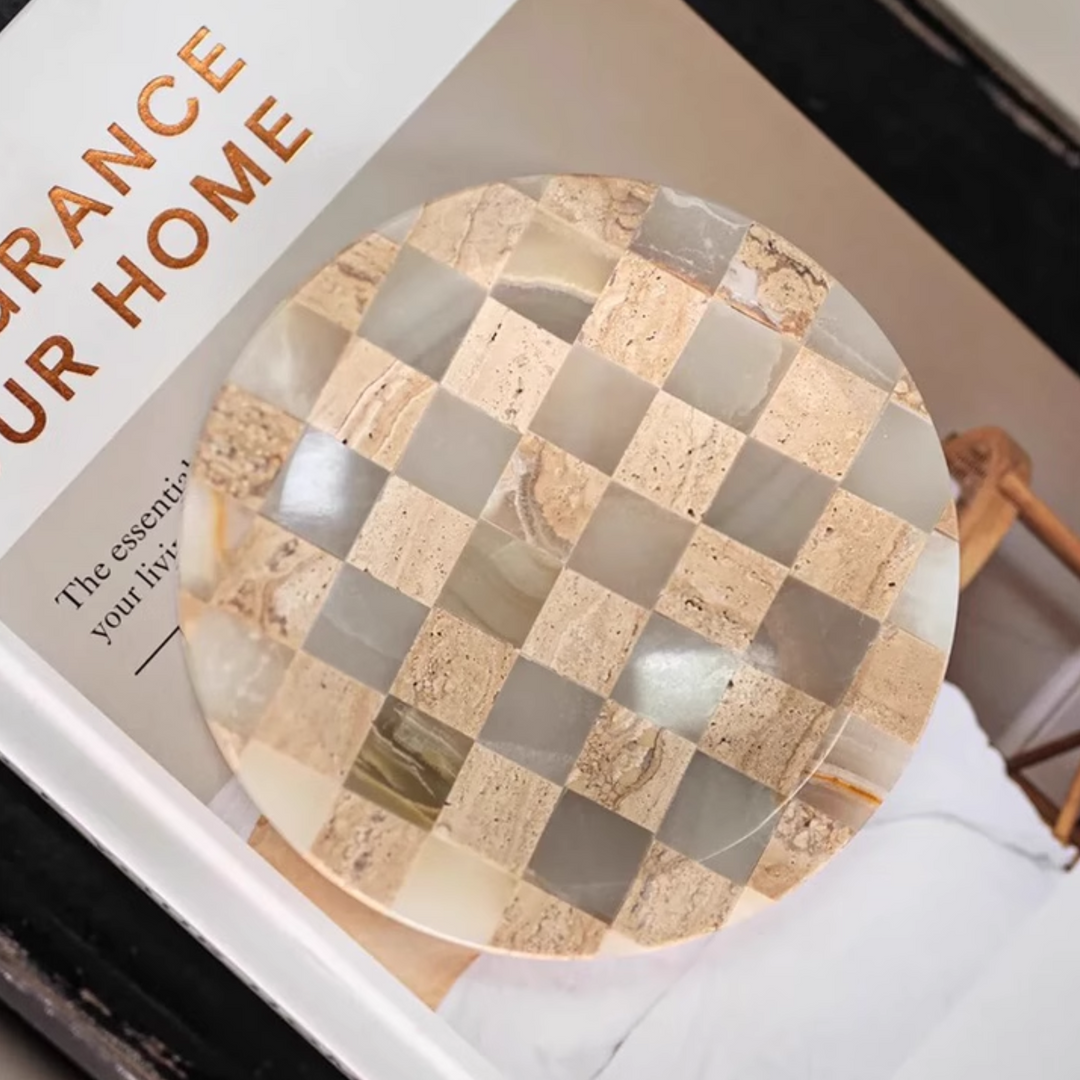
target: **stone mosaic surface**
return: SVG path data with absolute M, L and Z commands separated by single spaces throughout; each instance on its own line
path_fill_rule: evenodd
M 958 560 L 945 463 L 921 399 L 893 347 L 853 297 L 810 258 L 769 230 L 717 205 L 637 181 L 574 176 L 495 183 L 435 202 L 360 240 L 281 308 L 243 354 L 206 422 L 184 516 L 181 615 L 192 677 L 208 723 L 231 766 L 275 826 L 309 861 L 354 895 L 438 935 L 514 953 L 577 956 L 659 946 L 711 931 L 785 892 L 819 868 L 867 819 L 901 772 L 941 685 L 955 617 Z

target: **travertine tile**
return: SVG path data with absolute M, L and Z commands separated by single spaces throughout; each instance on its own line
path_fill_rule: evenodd
M 233 613 L 257 626 L 265 634 L 299 648 L 324 602 L 339 565 L 336 559 L 270 521 L 257 517 L 231 568 L 214 593 L 214 605 Z
M 702 528 L 697 531 L 656 604 L 656 610 L 721 645 L 740 651 L 749 644 L 786 576 L 786 570 L 776 562 L 710 529 Z
M 343 791 L 339 797 L 325 826 L 311 847 L 312 855 L 343 887 L 357 891 L 378 903 L 389 903 L 397 893 L 428 833 L 350 791 Z
M 435 380 L 442 377 L 485 298 L 484 289 L 473 280 L 406 244 L 363 317 L 358 333 L 396 358 Z
M 707 300 L 698 290 L 666 271 L 629 252 L 622 259 L 581 330 L 581 343 L 656 385 L 662 385 L 705 311 Z
M 304 643 L 306 651 L 354 678 L 380 691 L 388 691 L 425 618 L 427 608 L 416 601 L 350 565 L 343 564 L 321 611 Z
M 653 842 L 635 881 L 613 925 L 617 931 L 645 946 L 658 946 L 716 931 L 724 924 L 741 891 L 739 886 L 658 842 Z
M 486 288 L 493 284 L 525 229 L 537 204 L 534 200 L 502 182 L 457 193 L 425 205 L 408 235 L 408 244 L 440 262 L 453 267 Z
M 567 903 L 526 882 L 521 882 L 490 943 L 493 948 L 535 955 L 584 957 L 596 954 L 607 931 L 606 925 Z
M 652 607 L 689 542 L 694 530 L 693 524 L 619 484 L 612 483 L 606 490 L 596 511 L 586 527 L 568 563 L 570 567 L 642 606 Z
M 355 332 L 376 291 L 390 270 L 397 256 L 399 245 L 381 235 L 370 234 L 341 254 L 297 294 L 299 302 L 330 319 L 351 333 Z
M 482 520 L 475 527 L 437 602 L 440 606 L 495 637 L 520 647 L 524 642 L 560 572 L 560 565 L 554 557 L 506 533 Z
M 612 691 L 615 700 L 636 713 L 696 743 L 707 726 L 738 664 L 736 655 L 655 612 L 649 619 Z
M 660 188 L 631 246 L 636 253 L 665 267 L 709 294 L 714 293 L 750 225 L 749 219 L 725 207 L 666 188 Z
M 470 752 L 436 824 L 436 834 L 481 854 L 508 871 L 519 872 L 525 868 L 553 811 L 559 796 L 558 786 L 478 744 Z
M 604 701 L 599 696 L 547 668 L 519 656 L 477 739 L 483 745 L 558 784 L 565 782 Z
M 714 299 L 710 303 L 664 384 L 664 390 L 744 433 L 751 430 L 799 349 L 797 342 Z
M 382 704 L 382 695 L 306 654 L 298 653 L 294 658 L 282 683 L 253 734 L 262 742 L 331 778 L 341 781 L 358 753 Z
M 862 664 L 845 704 L 861 717 L 910 744 L 916 742 L 927 720 L 943 679 L 947 658 L 942 651 L 893 626 L 885 626 Z
M 294 302 L 283 306 L 267 321 L 244 350 L 230 374 L 230 382 L 300 420 L 305 421 L 329 376 L 351 337 L 346 330 L 301 304 Z
M 541 207 L 572 224 L 582 231 L 613 246 L 625 249 L 635 235 L 656 191 L 655 185 L 639 181 L 588 175 L 554 176 L 547 185 L 540 200 Z
M 564 791 L 528 865 L 528 881 L 607 924 L 615 918 L 646 854 L 651 835 L 639 826 L 572 791 Z
M 519 441 L 517 433 L 474 406 L 439 388 L 416 429 L 398 466 L 398 475 L 464 513 L 476 518 L 481 512 Z
M 525 655 L 551 668 L 583 686 L 605 695 L 611 691 L 647 618 L 645 610 L 600 585 L 569 570 L 565 570 L 556 582 L 522 650 Z
M 489 297 L 481 309 L 457 351 L 443 380 L 444 386 L 506 424 L 523 431 L 527 428 L 570 348 L 567 344 Z
M 618 813 L 652 832 L 658 828 L 694 751 L 693 743 L 668 730 L 660 728 L 609 700 L 595 723 L 567 780 L 567 787 Z
M 776 829 L 749 883 L 749 887 L 759 893 L 775 900 L 807 879 L 847 844 L 853 834 L 852 830 L 796 798 L 791 801 L 781 816 Z
M 422 828 L 430 828 L 441 810 L 472 745 L 471 739 L 391 695 L 385 699 L 345 780 L 346 788 Z
M 396 476 L 392 475 L 368 518 L 348 558 L 351 564 L 429 606 L 433 604 L 469 538 L 474 523 L 472 519 Z
M 306 851 L 319 833 L 331 812 L 340 789 L 340 781 L 306 765 L 253 737 L 245 747 L 238 761 L 236 775 L 253 802 L 270 820 L 278 831 L 299 851 Z
M 258 508 L 303 431 L 303 424 L 235 386 L 225 385 L 216 399 L 203 430 L 194 466 L 194 475 L 211 489 L 233 497 L 251 509 Z
M 751 438 L 746 441 L 724 479 L 713 503 L 704 516 L 704 523 L 784 565 L 789 567 L 836 488 L 836 481 Z
M 608 479 L 596 469 L 556 446 L 530 433 L 522 439 L 483 511 L 483 516 L 502 529 L 561 560 L 567 557 L 599 502 Z
M 486 946 L 495 932 L 512 900 L 517 882 L 511 874 L 489 863 L 472 852 L 432 835 L 424 843 L 392 905 L 394 914 L 430 932 L 472 945 Z
M 577 344 L 571 350 L 532 422 L 531 429 L 536 433 L 608 475 L 614 472 L 656 393 L 656 388 L 618 365 Z M 597 402 L 604 402 L 604 408 L 596 408 Z
M 879 618 L 884 617 L 902 591 L 924 545 L 925 535 L 898 518 L 843 490 L 838 489 L 797 556 L 792 568 L 795 575 L 817 588 L 858 609 Z
M 179 552 L 180 588 L 199 600 L 208 601 L 224 575 L 232 566 L 255 520 L 254 512 L 234 498 L 210 487 L 200 479 L 192 477 L 185 488 Z
M 355 452 L 324 431 L 307 429 L 267 494 L 261 509 L 263 515 L 340 559 L 345 559 L 389 475 L 385 469 Z
M 403 664 L 392 689 L 394 694 L 471 737 L 478 733 L 511 668 L 514 652 L 512 647 L 446 612 L 436 609 L 431 612 Z
M 391 470 L 397 465 L 416 426 L 435 393 L 436 384 L 424 374 L 398 361 L 372 343 L 361 339 L 355 339 L 330 377 L 312 412 L 310 423 L 315 428 L 328 432 L 365 457 Z
M 830 705 L 840 704 L 878 630 L 878 621 L 790 576 L 781 587 L 746 654 L 748 660 L 756 667 Z
M 798 354 L 753 430 L 756 439 L 830 477 L 839 478 L 845 474 L 874 424 L 886 399 L 884 391 L 807 349 Z
M 785 795 L 794 791 L 814 767 L 833 714 L 832 708 L 767 674 L 745 666 L 736 673 L 700 742 L 700 747 L 704 752 Z
M 292 659 L 293 651 L 282 643 L 266 638 L 252 625 L 227 612 L 203 606 L 198 612 L 185 614 L 183 625 L 189 669 L 204 717 L 208 721 L 247 737 L 259 722 L 276 692 Z
M 947 468 L 940 442 L 931 423 L 900 405 L 888 403 L 844 479 L 842 486 L 847 490 L 913 524 L 916 528 L 926 531 L 933 529 L 950 497 L 950 489 L 944 481 Z
M 830 279 L 823 269 L 796 247 L 758 223 L 750 227 L 719 286 L 718 295 L 732 306 L 793 337 L 803 338 L 829 290 Z
M 894 403 L 901 405 L 927 420 L 932 420 L 922 396 L 909 372 L 902 366 L 891 398 Z
M 761 826 L 774 816 L 782 800 L 772 789 L 698 751 L 691 760 L 678 791 L 655 838 L 684 855 L 701 863 L 737 884 L 744 884 L 760 852 L 753 842 L 745 846 L 754 849 L 753 860 L 740 858 L 735 850 L 761 832 Z
M 615 475 L 616 480 L 681 515 L 699 521 L 712 502 L 722 479 L 731 465 L 745 437 L 732 428 L 662 391 L 656 396 L 625 453 Z
M 616 250 L 541 209 L 537 209 L 492 290 L 492 297 L 567 343 L 574 342 L 594 303 L 608 279 L 617 259 Z
M 728 916 L 725 925 L 730 928 L 753 917 L 759 913 L 774 905 L 775 901 L 763 895 L 748 887 L 744 887 Z
M 842 285 L 834 283 L 807 336 L 806 343 L 813 350 L 888 392 L 892 391 L 903 371 L 901 361 L 895 349 L 869 314 Z

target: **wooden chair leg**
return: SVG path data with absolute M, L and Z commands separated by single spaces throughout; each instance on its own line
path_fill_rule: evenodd
M 1069 843 L 1074 830 L 1080 817 L 1080 768 L 1074 775 L 1065 801 L 1054 827 L 1054 834 L 1063 843 Z
M 1046 760 L 1080 747 L 1080 731 L 1053 740 L 1029 750 L 1019 752 L 1005 761 L 1010 774 L 1015 773 Z

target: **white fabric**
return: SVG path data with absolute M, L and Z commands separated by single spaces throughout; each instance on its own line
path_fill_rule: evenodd
M 1069 858 L 1010 780 L 959 690 L 946 685 L 914 759 L 881 811 L 828 868 L 778 905 L 707 940 L 649 955 L 578 962 L 518 961 L 485 956 L 461 979 L 442 1007 L 443 1015 L 513 1080 L 655 1080 L 659 1077 L 711 1080 L 873 1080 L 890 1077 L 1009 937 L 1046 898 Z

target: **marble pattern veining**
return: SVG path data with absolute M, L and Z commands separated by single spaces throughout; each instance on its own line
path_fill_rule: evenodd
M 270 319 L 241 357 L 214 405 L 195 456 L 181 528 L 180 616 L 193 683 L 210 731 L 241 783 L 287 842 L 336 887 L 408 925 L 463 945 L 525 955 L 618 956 L 685 940 L 745 918 L 819 868 L 868 820 L 906 764 L 943 674 L 955 614 L 957 530 L 943 457 L 917 390 L 892 347 L 850 294 L 796 248 L 734 212 L 650 183 L 591 176 L 542 176 L 488 184 L 405 213 L 348 249 Z

